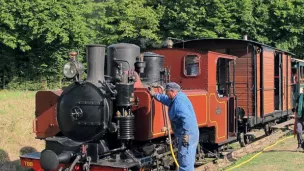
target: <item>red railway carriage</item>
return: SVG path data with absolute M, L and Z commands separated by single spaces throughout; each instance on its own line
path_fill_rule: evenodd
M 248 123 L 248 127 L 264 126 L 267 134 L 270 134 L 269 126 L 283 117 L 287 117 L 292 113 L 293 103 L 292 105 L 293 94 L 291 90 L 292 86 L 291 63 L 291 58 L 294 54 L 274 48 L 264 44 L 248 40 L 224 39 L 203 39 L 199 40 L 190 40 L 176 45 L 174 46 L 201 50 L 206 51 L 210 50 L 221 53 L 233 55 L 237 56 L 235 72 L 236 95 L 238 100 L 238 107 L 242 112 L 239 113 L 243 123 Z M 239 126 L 242 126 L 241 122 Z

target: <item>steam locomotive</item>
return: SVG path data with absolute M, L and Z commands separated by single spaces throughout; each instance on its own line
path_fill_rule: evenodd
M 200 130 L 200 141 L 198 145 L 196 158 L 198 164 L 203 163 L 205 155 L 209 152 L 222 147 L 231 142 L 239 140 L 242 145 L 246 145 L 251 130 L 255 128 L 264 128 L 266 135 L 270 133 L 272 124 L 288 119 L 291 114 L 292 98 L 296 98 L 298 90 L 294 88 L 288 76 L 292 74 L 291 69 L 291 53 L 279 50 L 260 43 L 246 40 L 218 39 L 202 39 L 182 42 L 168 48 L 156 49 L 150 52 L 141 53 L 139 47 L 133 44 L 119 43 L 107 47 L 107 55 L 105 55 L 106 47 L 102 45 L 86 45 L 87 75 L 85 80 L 81 80 L 84 69 L 83 65 L 75 58 L 76 54 L 71 54 L 71 61 L 64 66 L 64 76 L 74 80 L 72 84 L 62 90 L 54 91 L 39 91 L 36 95 L 36 118 L 34 122 L 34 130 L 37 139 L 43 139 L 46 143 L 45 149 L 41 153 L 35 152 L 21 156 L 21 165 L 31 168 L 36 171 L 49 170 L 98 171 L 173 170 L 176 166 L 173 157 L 177 152 L 175 136 L 168 136 L 173 133 L 166 115 L 168 108 L 152 98 L 148 92 L 148 87 L 152 86 L 157 93 L 164 93 L 163 87 L 167 82 L 174 81 L 181 85 L 193 105 Z M 271 74 L 265 76 L 269 71 Z

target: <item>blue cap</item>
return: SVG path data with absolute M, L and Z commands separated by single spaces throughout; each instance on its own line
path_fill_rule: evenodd
M 181 90 L 181 88 L 178 84 L 174 82 L 171 82 L 166 84 L 166 88 L 164 89 L 168 90 L 172 90 L 179 91 Z

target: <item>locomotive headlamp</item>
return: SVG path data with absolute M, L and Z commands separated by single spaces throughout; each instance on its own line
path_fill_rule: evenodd
M 75 79 L 77 80 L 81 80 L 83 72 L 84 72 L 84 67 L 81 63 L 77 61 L 76 56 L 79 54 L 76 52 L 71 52 L 69 53 L 70 61 L 71 62 L 66 63 L 63 68 L 63 73 L 66 78 L 71 79 L 75 77 L 80 77 Z
M 71 62 L 69 62 L 65 64 L 63 68 L 63 73 L 65 77 L 70 78 L 74 78 L 76 76 L 77 72 L 77 68 L 75 64 Z

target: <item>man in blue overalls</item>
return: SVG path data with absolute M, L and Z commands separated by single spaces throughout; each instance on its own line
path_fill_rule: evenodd
M 174 134 L 177 138 L 178 142 L 178 162 L 180 167 L 178 171 L 194 171 L 194 168 L 196 151 L 199 139 L 199 134 L 198 125 L 193 107 L 190 101 L 186 95 L 182 92 L 180 86 L 176 83 L 172 82 L 167 84 L 165 89 L 166 91 L 166 95 L 162 94 L 155 94 L 151 87 L 149 93 L 157 100 L 163 104 L 169 107 L 168 112 Z

